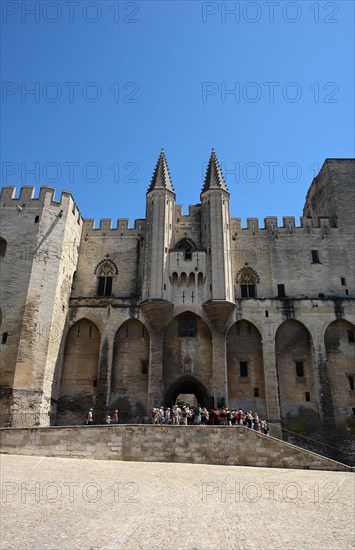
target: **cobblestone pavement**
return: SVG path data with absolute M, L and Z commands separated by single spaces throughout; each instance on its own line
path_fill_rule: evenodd
M 187 464 L 123 462 L 1 455 L 1 550 L 42 550 L 46 549 L 79 550 L 159 550 L 225 550 L 268 549 L 296 550 L 300 549 L 331 550 L 354 548 L 354 477 L 352 473 Z

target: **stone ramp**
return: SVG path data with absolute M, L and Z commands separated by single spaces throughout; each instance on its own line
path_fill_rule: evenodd
M 355 471 L 352 467 L 327 458 L 273 437 L 259 433 L 241 426 L 165 426 L 143 425 L 109 425 L 107 426 L 79 426 L 23 428 L 4 428 L 0 430 L 1 453 L 8 454 L 37 455 L 39 456 L 129 461 L 187 463 L 223 465 L 342 471 Z

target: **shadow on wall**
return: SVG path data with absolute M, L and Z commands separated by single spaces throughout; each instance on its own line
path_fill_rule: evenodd
M 296 405 L 294 406 L 288 406 L 286 412 L 285 419 L 283 422 L 284 427 L 301 435 L 310 435 L 315 433 L 319 433 L 322 428 L 319 415 L 316 411 L 310 408 L 302 406 Z
M 115 395 L 111 394 L 110 404 L 109 409 L 109 414 L 113 415 L 112 414 L 116 408 L 119 412 L 120 423 L 129 423 L 133 422 L 144 423 L 146 420 L 146 409 L 141 402 L 137 401 L 133 404 L 131 402 L 126 396 L 115 397 Z

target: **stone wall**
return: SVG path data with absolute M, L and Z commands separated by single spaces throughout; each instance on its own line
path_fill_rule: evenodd
M 355 189 L 354 185 L 355 169 L 354 159 L 327 159 L 323 165 L 320 172 L 314 179 L 307 193 L 303 214 L 310 217 L 315 221 L 320 217 L 325 216 L 329 217 L 332 226 L 341 228 L 342 232 L 347 233 L 353 236 L 353 228 L 355 220 L 355 213 L 353 208 L 355 197 Z
M 62 192 L 59 202 L 55 200 L 55 190 L 49 187 L 42 187 L 38 198 L 34 198 L 34 187 L 23 187 L 18 198 L 15 198 L 15 189 L 11 187 L 4 187 L 1 194 L 2 211 L 0 233 L 7 242 L 6 254 L 1 258 L 1 271 L 0 300 L 3 317 L 2 331 L 8 335 L 6 346 L 2 346 L 1 353 L 3 368 L 0 383 L 6 397 L 6 414 L 1 410 L 1 416 L 7 416 L 15 424 L 18 411 L 29 411 L 37 414 L 37 420 L 47 414 L 47 418 L 52 405 L 51 401 L 52 385 L 62 332 L 65 326 L 73 277 L 76 266 L 82 223 L 81 215 L 70 193 Z
M 1 453 L 12 454 L 132 461 L 193 463 L 265 467 L 312 469 L 342 471 L 352 471 L 351 467 L 331 460 L 269 436 L 258 433 L 243 427 L 169 426 L 135 425 L 118 426 L 113 425 L 101 427 L 92 426 L 76 427 L 38 428 L 5 428 L 0 430 Z
M 223 177 L 215 157 L 208 173 L 216 179 L 201 195 L 201 204 L 190 206 L 187 217 L 176 204 L 163 152 L 147 197 L 146 220 L 136 220 L 130 229 L 129 219 L 102 219 L 96 229 L 93 220 L 83 220 L 72 196 L 65 191 L 57 202 L 54 189 L 42 187 L 36 199 L 33 187 L 23 187 L 16 199 L 14 187 L 5 187 L 1 193 L 0 256 L 1 279 L 0 314 L 1 319 L 0 426 L 27 426 L 52 423 L 81 423 L 90 405 L 100 419 L 117 407 L 123 421 L 136 422 L 155 405 L 170 405 L 179 393 L 192 393 L 208 407 L 224 405 L 257 411 L 273 424 L 312 438 L 326 440 L 330 446 L 343 446 L 355 432 L 354 383 L 354 291 L 355 287 L 353 202 L 355 161 L 328 159 L 311 185 L 299 226 L 293 217 L 285 216 L 279 226 L 277 216 L 266 217 L 262 228 L 256 218 L 248 219 L 244 228 L 239 218 L 230 218 L 228 192 L 221 188 Z M 196 318 L 197 336 L 182 337 L 178 332 L 180 314 Z M 240 363 L 247 363 L 248 376 L 240 376 Z M 297 363 L 302 363 L 305 374 L 299 374 Z M 252 287 L 245 292 L 247 275 Z M 284 297 L 278 285 L 284 285 Z

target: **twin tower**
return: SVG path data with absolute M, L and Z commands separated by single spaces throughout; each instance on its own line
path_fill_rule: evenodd
M 233 302 L 234 288 L 233 281 L 231 249 L 230 210 L 230 196 L 215 152 L 212 148 L 201 196 L 201 204 L 190 207 L 188 216 L 182 216 L 181 207 L 175 207 L 175 194 L 164 151 L 161 151 L 147 194 L 147 203 L 145 237 L 145 248 L 150 252 L 145 256 L 144 272 L 143 299 L 165 299 L 174 303 L 179 302 L 200 304 L 210 300 L 226 301 Z M 190 292 L 179 297 L 176 288 L 184 284 L 197 285 L 198 291 L 192 297 Z

